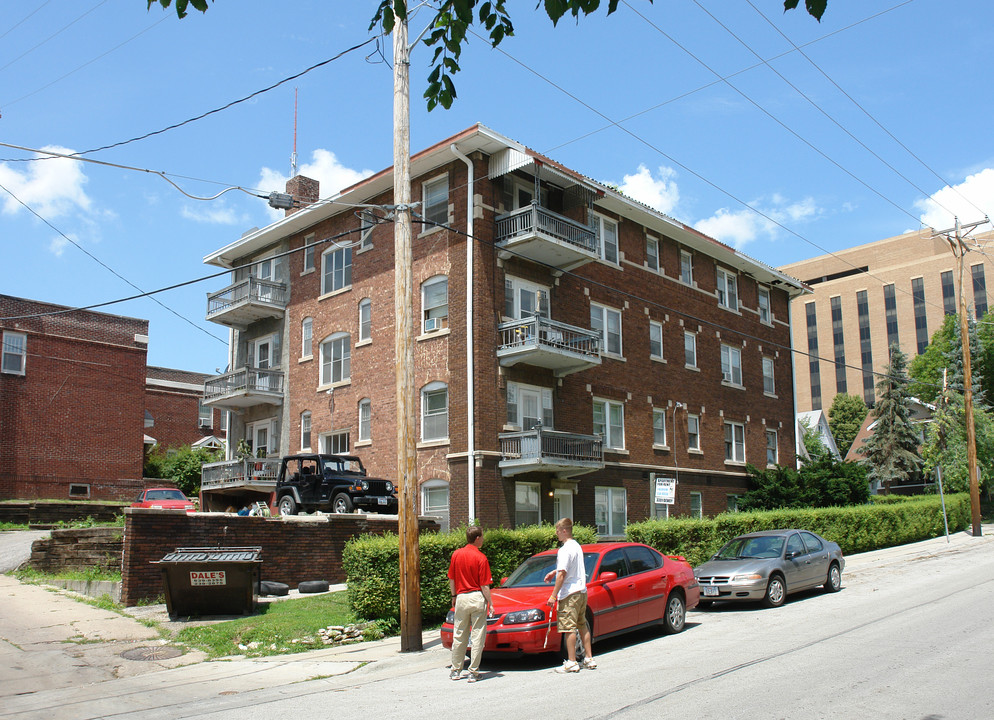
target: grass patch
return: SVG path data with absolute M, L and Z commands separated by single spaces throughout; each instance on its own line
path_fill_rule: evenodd
M 121 582 L 122 578 L 120 571 L 109 570 L 96 567 L 90 567 L 81 569 L 67 569 L 54 573 L 45 573 L 29 568 L 25 568 L 14 571 L 12 575 L 22 582 L 38 584 L 43 584 L 52 580 L 91 581 L 98 581 Z

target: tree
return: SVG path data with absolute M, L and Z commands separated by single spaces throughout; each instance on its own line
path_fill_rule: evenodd
M 824 444 L 818 432 L 812 427 L 807 419 L 802 419 L 799 421 L 802 431 L 802 444 L 808 456 L 807 462 L 815 461 L 829 454 L 829 450 Z
M 943 486 L 947 492 L 969 492 L 969 483 L 965 419 L 965 404 L 963 394 L 951 389 L 941 397 L 932 420 L 926 431 L 926 439 L 922 451 L 925 472 L 932 474 L 938 466 L 942 471 Z M 994 419 L 978 405 L 974 405 L 974 413 L 978 478 L 981 491 L 989 495 L 994 484 Z
M 911 420 L 909 385 L 906 356 L 895 343 L 890 349 L 891 361 L 885 369 L 885 375 L 876 385 L 878 399 L 873 413 L 875 420 L 873 432 L 859 450 L 868 463 L 868 479 L 888 491 L 892 482 L 912 479 L 921 473 L 923 462 L 919 454 L 919 435 Z
M 470 28 L 476 23 L 487 30 L 492 47 L 496 47 L 507 37 L 513 35 L 513 25 L 505 7 L 505 0 L 445 0 L 439 6 L 429 24 L 431 29 L 423 41 L 429 47 L 435 48 L 424 94 L 429 111 L 440 105 L 448 110 L 456 96 L 456 90 L 452 78 L 460 69 L 459 62 L 463 45 L 469 41 Z M 602 0 L 540 0 L 535 8 L 542 6 L 555 27 L 567 13 L 577 20 L 598 10 Z M 391 33 L 397 19 L 407 20 L 407 0 L 381 0 L 369 26 L 371 30 L 378 27 L 386 34 Z M 185 18 L 189 7 L 206 13 L 210 0 L 147 0 L 148 9 L 157 2 L 164 8 L 173 5 L 179 18 Z M 805 0 L 805 7 L 808 13 L 819 21 L 826 10 L 827 0 Z M 620 0 L 607 0 L 607 16 L 617 11 Z M 784 0 L 784 12 L 797 8 L 800 0 Z
M 861 397 L 840 393 L 835 396 L 828 411 L 829 425 L 841 456 L 844 458 L 848 452 L 861 426 L 869 411 L 864 401 Z
M 940 328 L 933 334 L 925 352 L 915 357 L 910 363 L 909 374 L 913 381 L 909 389 L 911 395 L 931 404 L 937 402 L 942 392 L 943 370 L 947 370 L 947 381 L 950 388 L 962 390 L 963 364 L 961 335 L 958 315 L 946 315 Z M 978 322 L 968 317 L 974 402 L 986 403 L 986 398 L 994 396 L 994 322 L 994 317 L 988 314 Z
M 946 315 L 940 328 L 934 332 L 924 352 L 913 358 L 909 367 L 909 376 L 913 381 L 909 387 L 909 394 L 927 403 L 934 403 L 942 391 L 943 369 L 948 369 L 954 341 L 960 334 L 958 315 Z M 956 339 L 956 348 L 961 345 Z
M 738 500 L 738 509 L 743 510 L 770 510 L 786 508 L 846 506 L 866 503 L 869 497 L 866 468 L 861 463 L 840 462 L 826 452 L 817 458 L 807 463 L 798 472 L 792 468 L 779 466 L 763 470 L 748 465 L 750 490 Z
M 186 495 L 192 497 L 199 494 L 201 481 L 201 466 L 205 463 L 215 462 L 223 459 L 220 452 L 204 448 L 193 449 L 190 445 L 165 450 L 156 445 L 148 453 L 143 471 L 144 477 L 170 479 Z

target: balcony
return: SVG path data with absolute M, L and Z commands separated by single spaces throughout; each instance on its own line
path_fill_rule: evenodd
M 583 435 L 550 430 L 538 426 L 525 431 L 498 434 L 502 458 L 498 463 L 504 477 L 530 472 L 550 472 L 563 479 L 604 468 L 603 441 L 601 435 Z
M 601 337 L 599 332 L 569 325 L 538 316 L 506 322 L 498 326 L 499 338 L 497 354 L 500 365 L 507 367 L 522 363 L 550 369 L 559 377 L 600 365 L 601 361 L 599 348 Z
M 595 260 L 599 257 L 599 241 L 591 228 L 541 207 L 535 202 L 527 207 L 496 217 L 496 242 L 499 248 L 510 251 L 501 255 L 521 257 L 550 267 L 567 270 Z
M 205 381 L 203 404 L 225 409 L 232 409 L 236 410 L 263 404 L 276 405 L 282 404 L 284 391 L 284 373 L 280 370 L 253 368 L 242 368 L 237 371 L 211 377 Z
M 288 302 L 289 292 L 286 284 L 250 277 L 209 295 L 206 319 L 225 326 L 243 329 L 256 320 L 283 316 Z
M 270 492 L 275 489 L 281 458 L 250 458 L 202 464 L 201 492 L 210 492 L 234 489 Z

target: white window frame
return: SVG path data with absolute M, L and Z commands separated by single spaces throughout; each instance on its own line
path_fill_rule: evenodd
M 324 454 L 349 454 L 351 445 L 349 430 L 338 430 L 319 434 L 319 451 Z
M 650 359 L 660 360 L 664 360 L 663 349 L 663 324 L 655 321 L 650 321 L 649 326 L 649 335 Z
M 503 316 L 512 319 L 524 319 L 536 316 L 550 318 L 550 287 L 527 281 L 511 275 L 505 275 L 505 292 Z M 524 310 L 522 300 L 527 297 L 532 302 L 534 310 Z
M 541 523 L 541 484 L 536 482 L 519 482 L 514 482 L 515 490 L 515 527 L 519 527 Z M 521 518 L 521 514 L 527 514 L 527 518 Z M 534 522 L 532 517 L 534 514 Z
M 775 363 L 774 358 L 767 356 L 763 356 L 762 361 L 764 394 L 772 397 L 776 397 L 775 375 Z
M 320 386 L 331 386 L 351 382 L 351 337 L 349 333 L 339 332 L 331 335 L 321 342 L 319 349 L 320 357 Z
M 437 332 L 448 328 L 448 275 L 437 275 L 423 282 L 421 288 L 422 314 L 422 333 Z M 430 299 L 435 287 L 444 284 L 444 302 L 438 302 L 438 298 Z
M 507 419 L 507 424 L 522 430 L 530 430 L 535 424 L 526 426 L 524 412 L 525 398 L 530 396 L 536 403 L 536 407 L 541 416 L 536 418 L 541 424 L 544 429 L 554 429 L 553 392 L 551 388 L 530 385 L 514 382 L 508 382 L 506 391 Z
M 209 429 L 213 428 L 213 408 L 210 406 L 205 404 L 201 397 L 198 401 L 198 427 L 204 429 Z
M 652 236 L 646 235 L 646 267 L 650 270 L 657 273 L 660 271 L 659 250 L 659 240 Z
M 259 437 L 258 432 L 266 432 L 266 455 L 262 457 L 272 457 L 277 456 L 280 448 L 272 446 L 279 440 L 277 418 L 268 418 L 252 423 L 246 424 L 245 429 L 246 438 L 252 450 L 252 457 L 258 458 Z
M 627 494 L 625 488 L 615 487 L 595 487 L 595 500 L 594 507 L 595 523 L 598 535 L 602 538 L 609 537 L 623 537 L 627 523 Z M 621 506 L 620 513 L 617 507 L 619 501 Z M 618 518 L 619 513 L 623 518 Z M 620 523 L 621 527 L 615 527 Z
M 363 398 L 358 405 L 358 430 L 357 443 L 371 442 L 371 399 L 367 398 Z
M 433 442 L 448 441 L 448 423 L 449 405 L 448 386 L 445 382 L 435 381 L 424 386 L 420 391 L 421 405 L 421 437 L 423 442 Z M 444 392 L 444 409 L 437 409 L 429 411 L 429 401 L 442 396 Z M 444 435 L 433 427 L 429 436 L 429 425 L 442 424 L 444 419 Z
M 422 183 L 422 201 L 421 216 L 428 222 L 423 223 L 423 232 L 427 232 L 440 225 L 448 225 L 448 213 L 449 195 L 448 174 L 428 180 Z M 444 186 L 444 195 L 440 190 Z
M 697 334 L 689 331 L 684 331 L 684 353 L 685 367 L 690 368 L 698 368 L 697 359 Z
M 0 365 L 3 373 L 24 376 L 26 372 L 26 358 L 27 334 L 18 332 L 3 331 L 2 358 Z
M 600 398 L 593 398 L 593 434 L 600 434 L 603 438 L 604 449 L 624 450 L 625 446 L 624 415 L 624 403 Z
M 666 429 L 666 410 L 661 408 L 652 408 L 653 430 L 653 447 L 658 448 L 668 448 Z
M 772 324 L 771 295 L 769 288 L 761 286 L 758 289 L 758 312 L 760 321 L 767 324 Z
M 371 312 L 372 304 L 370 298 L 364 298 L 359 302 L 358 307 L 359 320 L 358 325 L 358 342 L 362 343 L 371 341 Z
M 685 250 L 681 250 L 680 255 L 680 281 L 688 285 L 693 285 L 693 254 L 690 252 Z
M 574 502 L 573 504 L 574 495 L 572 489 L 560 489 L 553 489 L 553 515 L 557 520 L 566 517 L 574 519 Z
M 421 515 L 440 518 L 440 532 L 447 532 L 449 528 L 449 520 L 450 498 L 449 483 L 443 479 L 431 479 L 424 482 L 421 486 Z M 444 504 L 438 503 L 437 499 L 443 495 L 444 490 Z
M 598 249 L 599 257 L 606 262 L 616 265 L 620 264 L 619 227 L 619 222 L 601 214 L 593 212 L 591 225 L 598 241 Z M 605 239 L 610 237 L 613 233 L 613 242 L 609 242 Z
M 687 427 L 688 451 L 701 452 L 700 439 L 700 416 L 693 414 L 687 414 Z
M 743 464 L 746 462 L 745 455 L 745 425 L 742 423 L 726 420 L 723 427 L 724 432 L 725 454 L 725 462 L 730 463 Z
M 621 311 L 595 302 L 591 302 L 591 329 L 600 331 L 601 337 L 601 353 L 619 357 L 623 357 L 623 340 L 622 317 Z M 612 317 L 617 318 L 616 349 L 612 349 L 610 340 L 612 336 L 610 330 Z
M 768 466 L 774 466 L 779 464 L 778 439 L 778 434 L 776 430 L 767 428 L 765 433 L 766 441 L 766 461 Z
M 322 253 L 321 290 L 322 295 L 338 292 L 350 288 L 352 284 L 352 247 L 341 247 L 333 244 Z
M 301 359 L 313 357 L 313 318 L 307 317 L 301 321 Z
M 303 267 L 302 274 L 315 271 L 315 263 L 316 237 L 313 233 L 306 236 L 304 240 Z
M 703 493 L 696 491 L 689 492 L 690 498 L 690 517 L 699 519 L 703 518 Z
M 719 266 L 716 270 L 717 286 L 716 290 L 718 298 L 718 305 L 731 311 L 738 311 L 737 274 Z
M 300 451 L 311 451 L 312 433 L 312 415 L 310 411 L 305 411 L 301 413 L 300 426 L 301 426 L 300 445 Z
M 721 344 L 721 367 L 723 380 L 723 384 L 732 385 L 736 387 L 743 387 L 742 378 L 741 349 L 725 344 Z

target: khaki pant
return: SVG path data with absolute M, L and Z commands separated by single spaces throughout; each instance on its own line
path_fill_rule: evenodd
M 472 644 L 469 671 L 478 672 L 485 642 L 486 628 L 486 601 L 481 591 L 459 594 L 456 599 L 451 658 L 452 669 L 459 670 L 463 667 L 467 645 L 472 634 Z

